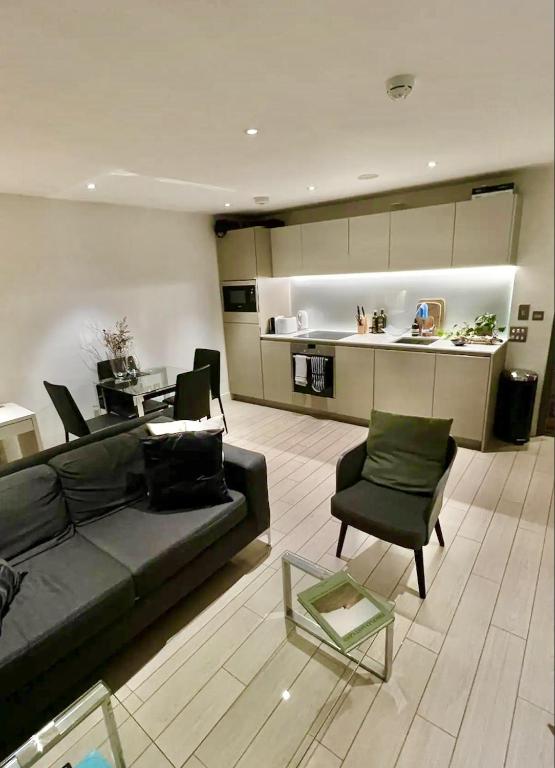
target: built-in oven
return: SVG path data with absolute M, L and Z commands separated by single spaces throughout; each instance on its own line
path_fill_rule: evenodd
M 335 347 L 330 345 L 305 343 L 291 343 L 292 369 L 291 368 L 293 392 L 319 397 L 334 398 L 335 364 Z
M 221 288 L 224 317 L 224 321 L 229 322 L 245 322 L 254 323 L 258 322 L 258 313 L 257 288 L 255 280 L 229 281 L 221 284 Z

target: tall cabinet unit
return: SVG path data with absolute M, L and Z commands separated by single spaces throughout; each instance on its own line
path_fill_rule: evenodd
M 455 203 L 395 211 L 391 215 L 391 230 L 389 270 L 412 270 L 430 268 L 446 268 L 451 267 L 455 218 Z
M 514 260 L 516 248 L 516 239 L 520 206 L 517 194 L 505 193 L 477 198 L 457 203 L 454 235 L 453 258 L 453 266 L 473 266 L 509 264 Z
M 272 276 L 272 268 L 270 234 L 268 229 L 260 227 L 253 227 L 229 231 L 224 237 L 217 240 L 218 261 L 220 281 L 229 281 L 251 279 L 261 276 Z

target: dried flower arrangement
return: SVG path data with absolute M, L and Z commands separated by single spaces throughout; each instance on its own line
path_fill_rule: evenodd
M 127 321 L 127 317 L 123 317 L 122 319 L 117 321 L 112 329 L 102 329 L 102 339 L 105 346 L 112 357 L 116 358 L 125 357 L 129 353 L 133 339 Z

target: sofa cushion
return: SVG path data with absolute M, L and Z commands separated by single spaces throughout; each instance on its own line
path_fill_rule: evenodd
M 9 560 L 47 542 L 54 542 L 69 529 L 70 523 L 56 473 L 48 466 L 41 465 L 22 470 L 0 478 L 0 557 Z
M 17 689 L 131 609 L 134 602 L 133 582 L 129 570 L 76 533 L 67 540 L 24 561 L 22 569 L 28 571 L 3 621 L 0 639 L 0 689 L 4 693 Z
M 415 549 L 421 548 L 427 541 L 427 530 L 426 513 L 431 502 L 430 497 L 398 491 L 363 480 L 360 481 L 333 496 L 331 502 L 331 514 L 349 525 L 383 540 L 405 547 Z
M 247 515 L 246 499 L 240 492 L 230 490 L 231 502 L 196 510 L 174 510 L 170 512 L 158 512 L 151 509 L 146 499 L 99 520 L 93 521 L 79 529 L 81 535 L 124 565 L 133 575 L 137 596 L 144 596 L 154 590 L 222 536 L 226 534 Z
M 452 419 L 443 419 L 409 416 L 372 410 L 367 446 L 367 458 L 362 470 L 362 477 L 371 482 L 402 491 L 432 495 L 444 471 Z
M 49 462 L 58 474 L 70 516 L 77 525 L 128 505 L 145 494 L 144 463 L 140 435 L 135 431 L 104 439 L 56 456 Z

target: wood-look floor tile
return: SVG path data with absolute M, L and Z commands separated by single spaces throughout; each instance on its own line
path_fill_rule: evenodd
M 270 615 L 263 621 L 227 661 L 224 668 L 244 684 L 247 685 L 281 644 L 291 629 L 291 625 L 280 615 Z
M 448 768 L 451 758 L 455 743 L 455 739 L 417 715 L 413 722 L 395 768 L 414 768 L 421 766 L 427 768 Z
M 524 640 L 512 634 L 492 626 L 487 638 L 454 752 L 451 768 L 502 768 L 509 738 L 524 650 Z
M 554 764 L 554 739 L 552 730 L 554 723 L 553 715 L 520 698 L 517 700 L 505 768 L 521 768 L 526 765 L 535 768 L 552 768 Z
M 343 768 L 358 768 L 368 765 L 368 758 L 370 754 L 375 765 L 381 768 L 392 768 L 395 764 L 403 745 L 406 735 L 409 730 L 423 691 L 429 678 L 436 657 L 434 653 L 410 641 L 405 641 L 395 660 L 392 676 L 388 683 L 382 685 L 351 747 L 343 764 Z
M 499 586 L 490 581 L 471 574 L 427 687 L 418 711 L 425 718 L 454 736 L 458 734 L 473 681 L 489 627 Z
M 299 768 L 341 768 L 341 760 L 335 755 L 319 743 L 315 742 L 311 747 L 300 764 Z
M 539 472 L 535 469 L 530 482 L 520 520 L 520 526 L 536 532 L 543 533 L 547 523 L 549 512 L 551 498 L 553 494 L 553 475 L 548 473 Z
M 473 569 L 473 573 L 501 584 L 518 524 L 518 517 L 504 514 L 497 510 L 492 519 Z
M 171 763 L 155 744 L 151 744 L 136 761 L 132 764 L 132 768 L 173 768 Z M 203 768 L 197 760 L 197 765 L 188 762 L 186 768 Z

